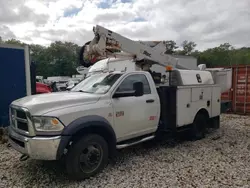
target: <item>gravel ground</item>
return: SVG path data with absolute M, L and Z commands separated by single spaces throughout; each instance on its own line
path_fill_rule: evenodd
M 68 180 L 63 167 L 58 162 L 46 162 L 30 160 L 23 162 L 18 161 L 20 154 L 5 145 L 0 145 L 0 187 L 6 188 L 13 187 L 96 187 L 106 187 L 110 188 L 115 187 L 190 187 L 250 187 L 250 117 L 239 116 L 235 115 L 223 115 L 221 119 L 221 129 L 208 134 L 205 139 L 193 142 L 179 141 L 173 146 L 167 142 L 163 143 L 157 143 L 149 142 L 119 151 L 117 159 L 111 162 L 105 170 L 95 177 L 84 181 L 76 181 Z

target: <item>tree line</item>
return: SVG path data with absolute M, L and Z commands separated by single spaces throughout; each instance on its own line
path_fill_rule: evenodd
M 196 45 L 197 46 L 194 42 L 185 40 L 181 45 L 181 50 L 177 50 L 179 48 L 174 41 L 170 40 L 165 42 L 166 44 L 166 54 L 188 55 L 193 56 L 197 58 L 198 64 L 206 64 L 207 67 L 217 67 L 224 66 L 243 65 L 250 64 L 250 47 L 235 48 L 235 47 L 228 43 L 220 44 L 219 46 L 202 51 L 195 50 Z
M 36 75 L 40 75 L 45 77 L 52 76 L 70 76 L 74 74 L 78 74 L 75 69 L 79 66 L 79 53 L 81 46 L 70 42 L 55 41 L 47 47 L 41 45 L 33 44 L 29 44 L 30 50 L 31 61 L 36 62 Z M 241 65 L 250 64 L 250 47 L 235 48 L 230 43 L 225 43 L 213 48 L 210 48 L 204 51 L 195 50 L 196 44 L 195 42 L 186 40 L 179 46 L 177 46 L 176 42 L 172 40 L 164 41 L 164 43 L 166 46 L 166 54 L 187 55 L 193 56 L 197 58 L 198 64 L 205 64 L 209 67 L 229 66 L 236 65 Z M 15 39 L 6 40 L 4 41 L 0 36 L 0 43 L 12 44 L 25 45 L 25 43 Z

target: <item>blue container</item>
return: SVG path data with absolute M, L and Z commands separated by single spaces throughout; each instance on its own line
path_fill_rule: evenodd
M 29 55 L 29 51 L 28 47 L 21 47 L 16 45 L 12 45 L 0 44 L 0 77 L 1 83 L 0 106 L 0 127 L 4 127 L 9 125 L 9 106 L 11 102 L 17 99 L 31 94 L 30 66 Z

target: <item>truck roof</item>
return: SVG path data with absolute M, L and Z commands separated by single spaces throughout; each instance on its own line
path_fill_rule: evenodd
M 126 61 L 130 63 L 128 64 L 131 64 L 131 60 L 133 59 L 130 60 L 126 58 L 105 58 L 107 59 L 103 59 L 97 62 L 89 68 L 88 73 L 93 73 L 95 72 L 106 71 L 104 70 L 108 71 L 108 63 L 112 63 L 120 61 L 124 61 L 122 62 Z M 121 64 L 120 68 L 121 66 L 121 68 L 124 67 L 124 64 Z

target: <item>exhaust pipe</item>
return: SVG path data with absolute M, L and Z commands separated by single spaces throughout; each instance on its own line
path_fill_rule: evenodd
M 18 159 L 21 161 L 26 161 L 29 157 L 29 156 L 24 154 Z

